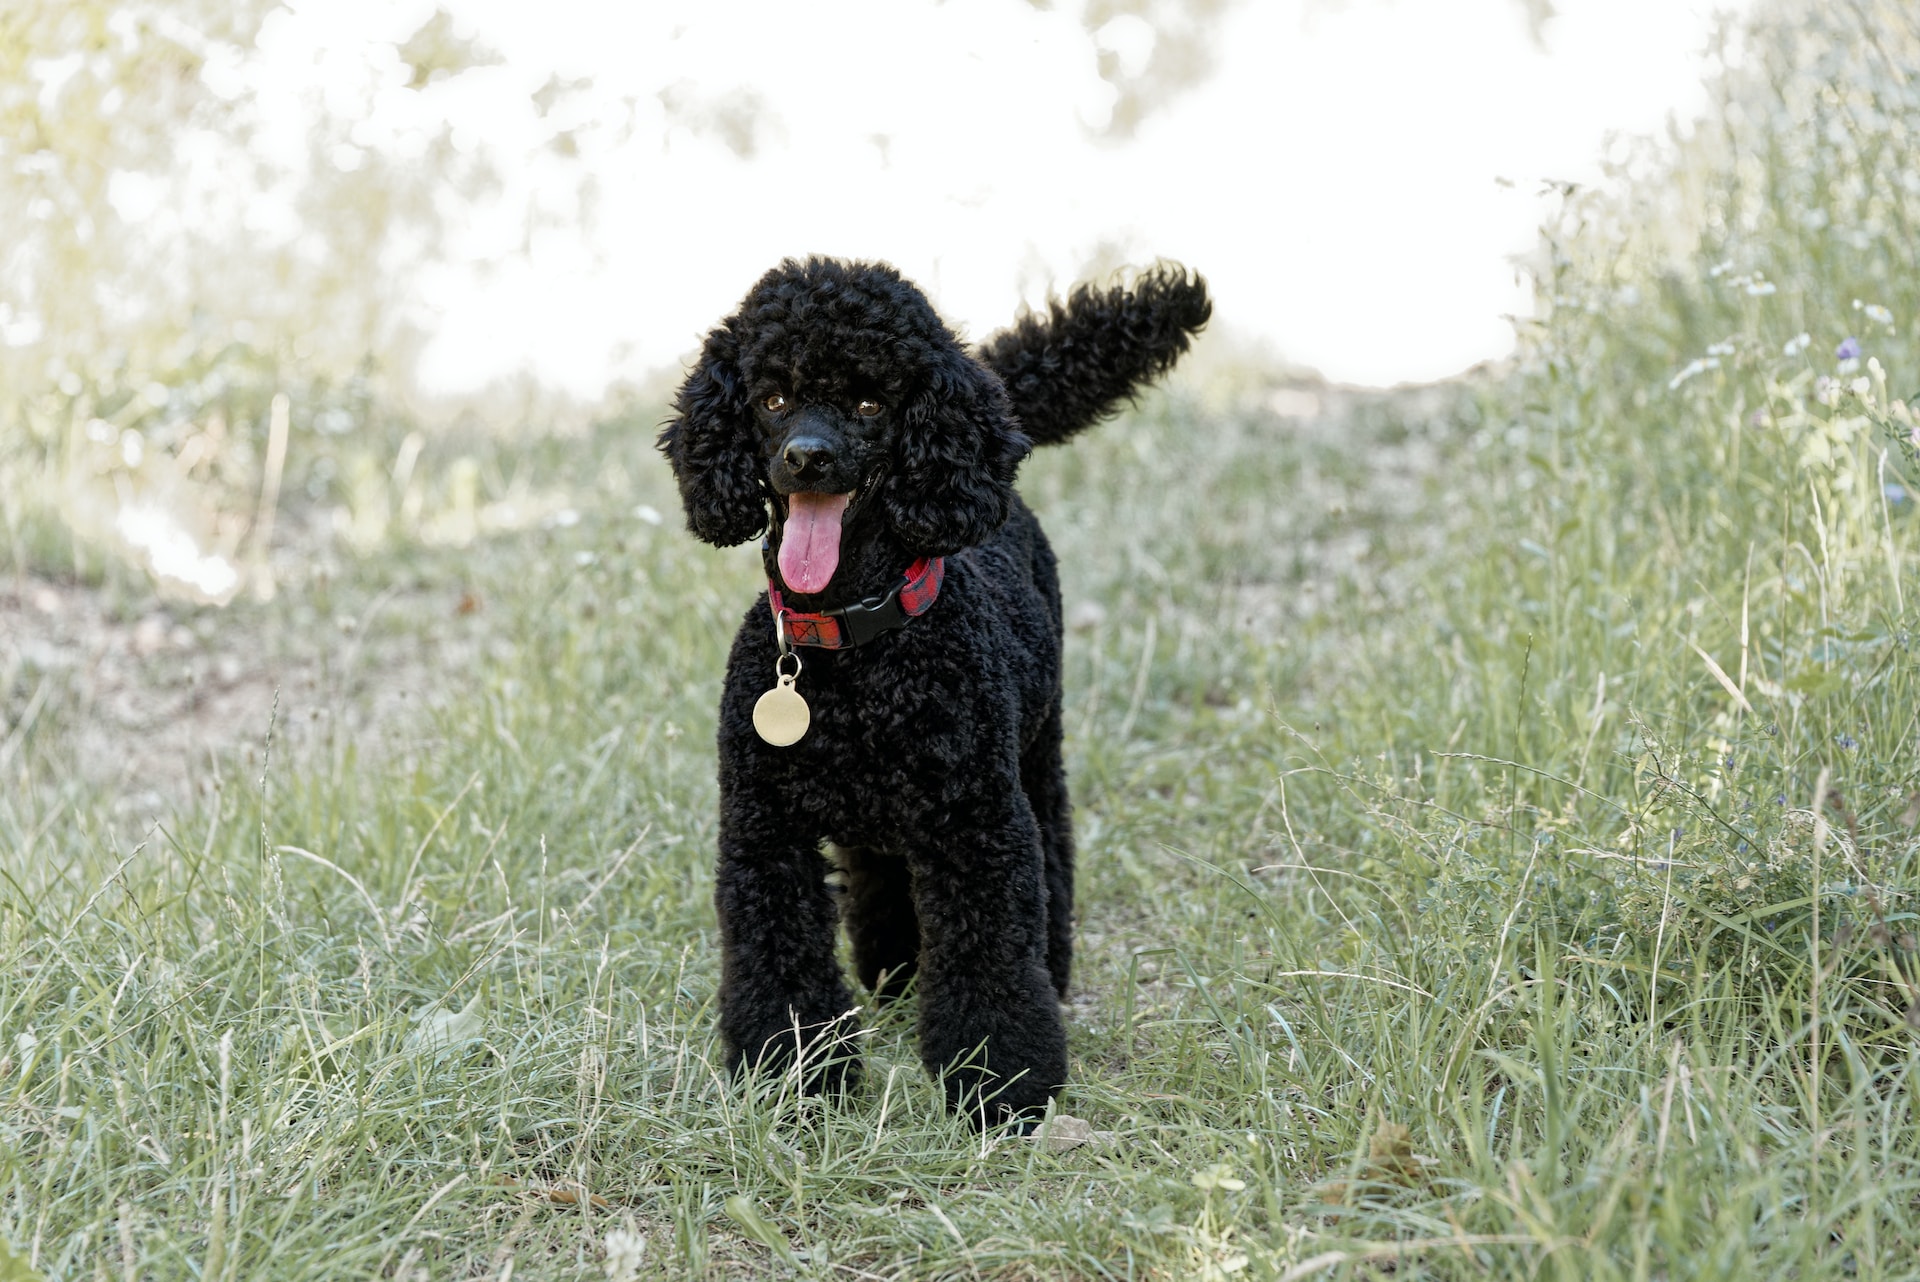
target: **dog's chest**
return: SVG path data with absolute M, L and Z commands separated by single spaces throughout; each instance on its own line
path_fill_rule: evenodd
M 809 702 L 812 718 L 808 735 L 800 743 L 821 766 L 837 775 L 869 781 L 895 773 L 915 773 L 955 762 L 967 749 L 958 739 L 973 719 L 965 691 L 940 683 L 945 689 L 930 695 L 924 683 L 862 680 L 820 681 L 809 693 L 803 677 L 797 688 Z
M 961 778 L 1003 773 L 1013 762 L 1000 762 L 999 739 L 984 723 L 978 690 L 938 666 L 918 669 L 906 680 L 875 664 L 823 673 L 824 663 L 801 675 L 795 687 L 810 706 L 808 733 L 789 748 L 768 748 L 761 758 L 777 768 L 785 789 L 837 835 L 858 836 L 867 828 L 889 829 L 900 817 L 951 791 Z

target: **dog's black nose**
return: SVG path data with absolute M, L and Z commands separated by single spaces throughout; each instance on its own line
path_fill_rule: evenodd
M 809 473 L 817 474 L 831 465 L 834 455 L 831 446 L 820 437 L 804 436 L 794 438 L 783 449 L 783 458 L 797 478 L 805 478 Z

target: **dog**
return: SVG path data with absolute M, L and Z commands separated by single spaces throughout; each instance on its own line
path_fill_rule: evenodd
M 797 1068 L 808 1092 L 848 1089 L 859 1077 L 855 1004 L 836 958 L 837 924 L 844 917 L 858 979 L 883 1001 L 917 978 L 920 1056 L 952 1107 L 982 1125 L 1034 1119 L 1068 1080 L 1061 1009 L 1071 969 L 1074 850 L 1061 743 L 1062 618 L 1056 558 L 1013 483 L 1032 446 L 1059 443 L 1108 416 L 1177 361 L 1212 312 L 1204 278 L 1167 263 L 1105 288 L 1084 284 L 969 350 L 915 285 L 888 265 L 817 257 L 780 263 L 706 337 L 658 440 L 676 479 L 690 533 L 721 548 L 761 537 L 769 590 L 750 607 L 731 648 L 718 716 L 719 833 L 715 896 L 722 949 L 719 1022 L 729 1070 Z M 829 886 L 824 842 L 836 848 L 842 888 Z

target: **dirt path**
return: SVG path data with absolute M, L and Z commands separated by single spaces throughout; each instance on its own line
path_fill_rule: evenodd
M 146 601 L 133 611 L 118 608 L 111 590 L 29 576 L 0 583 L 0 779 L 19 771 L 28 752 L 71 771 L 85 784 L 108 790 L 115 814 L 137 822 L 159 816 L 212 786 L 233 761 L 257 762 L 271 723 L 276 751 L 295 759 L 345 735 L 365 744 L 402 734 L 479 659 L 490 640 L 486 612 L 457 587 L 389 587 L 376 592 L 330 589 L 331 608 L 316 606 L 314 584 L 283 590 L 278 599 L 219 610 Z

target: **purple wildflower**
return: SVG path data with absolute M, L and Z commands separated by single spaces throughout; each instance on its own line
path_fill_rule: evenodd
M 1848 335 L 1835 350 L 1835 357 L 1840 360 L 1858 360 L 1862 354 L 1862 350 L 1857 338 Z
M 1858 742 L 1850 735 L 1843 733 L 1836 736 L 1834 742 L 1844 751 L 1851 751 L 1857 748 Z

